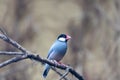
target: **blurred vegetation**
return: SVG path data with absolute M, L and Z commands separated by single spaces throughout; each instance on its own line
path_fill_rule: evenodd
M 62 59 L 62 63 L 69 64 L 81 74 L 84 76 L 85 80 L 120 80 L 120 69 L 119 71 L 120 63 L 120 26 L 119 28 L 120 22 L 120 0 L 0 0 L 0 27 L 4 28 L 5 30 L 11 38 L 15 40 L 28 50 L 29 50 L 38 54 L 45 58 L 47 56 L 47 52 L 52 43 L 54 42 L 56 38 L 60 33 L 64 33 L 68 34 L 72 36 L 72 40 L 69 43 L 69 48 L 67 54 L 63 60 Z M 0 80 L 42 80 L 42 76 L 41 75 L 43 71 L 43 66 L 39 63 L 33 62 L 35 61 L 33 61 L 27 60 L 12 64 L 0 69 Z M 17 50 L 11 46 L 0 40 L 0 50 L 15 51 Z M 51 70 L 47 78 L 47 80 L 59 79 L 59 76 L 56 74 Z M 4 56 L 0 55 L 0 62 L 1 62 L 8 59 L 13 56 Z M 72 80 L 76 80 L 75 79 L 72 75 L 68 75 L 70 76 Z

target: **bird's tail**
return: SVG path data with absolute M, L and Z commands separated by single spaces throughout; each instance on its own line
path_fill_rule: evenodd
M 47 64 L 45 64 L 45 68 L 43 74 L 43 76 L 45 79 L 50 69 L 50 66 Z

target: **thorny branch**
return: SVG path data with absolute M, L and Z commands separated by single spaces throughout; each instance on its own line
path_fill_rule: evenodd
M 64 78 L 66 80 L 68 80 L 66 77 L 69 72 L 73 75 L 78 79 L 80 80 L 84 80 L 82 76 L 73 69 L 71 68 L 73 67 L 67 66 L 66 66 L 58 64 L 57 65 L 53 62 L 49 60 L 41 58 L 38 54 L 37 56 L 36 54 L 29 51 L 28 51 L 15 41 L 8 37 L 7 34 L 0 29 L 0 32 L 1 30 L 2 34 L 0 34 L 0 39 L 1 39 L 10 44 L 21 51 L 22 52 L 14 52 L 0 51 L 0 55 L 16 55 L 16 56 L 12 58 L 1 63 L 0 64 L 0 68 L 1 68 L 10 64 L 13 63 L 26 59 L 32 59 L 39 62 L 44 63 L 46 63 L 50 65 L 58 68 L 63 70 L 67 70 L 65 74 L 64 75 L 60 75 L 60 72 L 59 75 L 63 77 L 60 78 L 60 80 Z M 52 69 L 55 71 L 58 73 L 56 70 L 54 70 L 54 68 Z

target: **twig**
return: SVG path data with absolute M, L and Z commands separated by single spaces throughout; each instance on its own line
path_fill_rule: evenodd
M 10 44 L 21 51 L 25 53 L 27 53 L 27 50 L 24 48 L 19 44 L 15 41 L 14 41 L 10 38 L 9 37 L 2 34 L 0 34 L 0 38 L 6 42 Z
M 0 30 L 2 33 L 3 34 L 6 36 L 7 36 L 7 34 L 1 27 Z M 0 24 L 0 26 L 1 26 L 1 25 Z
M 24 55 L 24 53 L 20 52 L 10 52 L 4 51 L 0 51 L 0 55 Z
M 55 71 L 59 76 L 60 76 L 64 75 L 58 71 L 57 70 L 56 68 L 52 67 L 50 68 Z M 68 78 L 64 77 L 62 78 L 65 80 L 70 80 Z
M 18 57 L 14 57 L 8 60 L 3 62 L 0 64 L 0 68 L 1 68 L 9 64 L 20 61 L 27 58 L 27 56 L 16 56 Z
M 63 74 L 59 80 L 61 80 L 67 76 L 69 72 L 69 68 L 70 70 L 69 66 L 66 70 L 66 73 L 64 75 Z

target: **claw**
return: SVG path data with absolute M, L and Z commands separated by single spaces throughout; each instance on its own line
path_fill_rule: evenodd
M 62 66 L 68 67 L 69 66 L 62 63 L 55 60 L 51 60 L 51 62 L 54 62 L 55 66 L 61 65 Z

